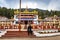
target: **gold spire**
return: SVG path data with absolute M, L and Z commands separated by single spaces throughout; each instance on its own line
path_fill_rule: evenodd
M 26 8 L 24 12 L 30 12 L 28 10 L 28 6 L 26 6 Z
M 24 10 L 28 11 L 28 6 L 26 4 L 26 9 Z

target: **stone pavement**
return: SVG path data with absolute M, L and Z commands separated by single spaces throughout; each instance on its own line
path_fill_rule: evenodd
M 52 37 L 47 37 L 35 38 L 0 38 L 0 40 L 60 40 L 60 36 L 54 36 Z
M 28 37 L 27 31 L 9 31 L 4 35 L 1 37 L 6 38 L 11 38 L 16 37 L 19 38 L 17 37 L 24 38 L 35 38 L 37 36 L 33 35 L 29 35 Z
M 0 39 L 1 40 L 60 40 L 60 36 L 56 36 L 48 37 L 42 37 L 38 38 L 33 35 L 32 36 L 28 36 L 27 33 L 28 32 L 9 32 L 1 38 Z

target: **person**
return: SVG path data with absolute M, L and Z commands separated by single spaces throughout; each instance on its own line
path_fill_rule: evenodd
M 27 29 L 28 35 L 32 35 L 33 30 L 32 32 L 32 27 L 29 23 L 29 25 Z

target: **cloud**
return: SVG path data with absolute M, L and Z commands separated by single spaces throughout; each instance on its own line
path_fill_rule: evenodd
M 37 8 L 37 3 L 33 2 L 35 3 L 29 2 L 25 3 L 22 3 L 21 7 L 23 8 L 27 8 L 25 7 L 28 6 L 28 8 Z
M 49 4 L 46 4 L 46 2 L 41 2 L 36 4 L 38 4 L 38 8 L 40 9 L 49 10 L 60 10 L 60 0 L 50 0 Z
M 41 2 L 40 3 L 36 2 L 29 2 L 25 3 L 26 2 L 22 3 L 21 7 L 23 8 L 27 8 L 25 7 L 28 6 L 28 8 L 37 8 L 46 10 L 47 9 L 47 5 L 45 3 Z
M 51 0 L 51 1 L 48 6 L 48 10 L 60 10 L 60 0 Z
M 40 2 L 39 4 L 38 2 L 38 7 L 39 9 L 43 9 L 46 10 L 47 8 L 47 4 L 43 3 L 44 2 Z
M 17 9 L 21 8 L 20 7 L 19 3 L 18 3 L 16 4 L 14 5 L 16 6 L 12 6 L 12 8 Z
M 5 7 L 9 8 L 9 7 L 5 0 L 0 0 L 0 5 L 1 7 Z
M 5 7 L 9 8 L 18 9 L 19 7 L 19 1 L 17 0 L 14 1 L 14 0 L 9 1 L 11 0 L 0 0 L 0 5 L 1 7 Z
M 38 0 L 38 1 L 27 1 L 27 2 L 23 1 L 21 6 L 22 8 L 26 8 L 26 6 L 28 6 L 28 8 L 39 8 L 39 9 L 44 9 L 44 10 L 60 10 L 60 0 L 50 0 L 49 2 L 47 0 L 45 2 L 44 1 Z M 14 1 L 14 0 L 13 1 L 11 0 L 10 1 L 8 0 L 7 2 L 6 0 L 0 0 L 0 5 L 1 7 L 14 8 L 14 9 L 18 9 L 20 5 L 19 5 L 19 0 Z M 46 2 L 47 2 L 47 3 Z M 48 4 L 47 4 L 48 3 Z
M 16 2 L 12 3 L 9 3 L 9 8 L 18 9 L 19 9 L 19 5 L 20 7 L 19 2 L 15 3 Z
M 6 2 L 9 6 L 10 7 L 8 8 L 19 9 L 19 0 L 6 0 Z

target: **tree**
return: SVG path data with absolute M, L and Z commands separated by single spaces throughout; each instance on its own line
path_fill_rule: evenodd
M 4 16 L 10 19 L 10 18 L 14 16 L 14 9 L 8 9 L 4 7 L 1 8 L 0 6 L 0 16 Z

